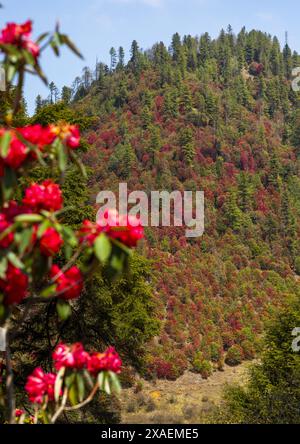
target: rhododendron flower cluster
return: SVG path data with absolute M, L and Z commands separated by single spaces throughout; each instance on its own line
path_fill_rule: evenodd
M 57 253 L 58 253 L 60 249 L 63 244 L 63 240 L 60 235 L 55 229 L 51 227 L 46 230 L 42 236 L 40 240 L 40 250 L 42 254 L 49 257 L 53 256 Z
M 92 246 L 95 240 L 98 236 L 103 230 L 99 225 L 88 220 L 84 220 L 78 234 L 81 244 L 82 242 L 86 242 L 89 244 L 88 245 Z
M 39 46 L 30 39 L 32 30 L 32 22 L 29 20 L 24 23 L 25 24 L 8 23 L 5 28 L 1 31 L 0 40 L 0 44 L 7 44 L 16 46 L 20 49 L 24 49 L 31 53 L 36 59 L 39 55 L 40 51 Z
M 57 346 L 52 356 L 56 370 L 59 370 L 63 367 L 77 369 L 87 368 L 91 374 L 96 375 L 102 371 L 111 371 L 115 373 L 120 373 L 122 362 L 118 354 L 113 347 L 109 347 L 103 354 L 98 352 L 90 354 L 84 350 L 83 344 L 79 343 L 73 344 L 72 346 L 68 346 L 62 343 Z
M 113 347 L 109 347 L 104 353 L 93 353 L 90 357 L 88 361 L 88 368 L 89 372 L 93 374 L 97 374 L 102 371 L 111 371 L 115 373 L 120 373 L 122 362 L 118 354 Z
M 17 133 L 18 133 L 27 141 L 34 145 L 38 146 L 42 150 L 45 146 L 50 145 L 53 143 L 56 137 L 55 133 L 52 130 L 52 126 L 43 126 L 39 124 L 34 125 L 22 127 L 17 129 Z
M 7 156 L 0 157 L 0 176 L 3 176 L 3 167 L 8 166 L 16 170 L 21 167 L 27 159 L 36 159 L 36 153 L 26 146 L 26 142 L 36 147 L 45 157 L 46 153 L 44 151 L 45 147 L 52 145 L 57 137 L 67 146 L 72 149 L 77 148 L 80 144 L 80 134 L 78 126 L 62 123 L 61 124 L 44 126 L 37 124 L 9 130 L 0 127 L 0 137 L 2 137 L 9 132 L 10 140 Z
M 54 351 L 52 356 L 56 370 L 60 370 L 63 367 L 69 368 L 80 369 L 86 367 L 89 358 L 89 354 L 85 351 L 81 343 L 76 343 L 71 346 L 68 346 L 64 344 L 59 344 Z
M 25 386 L 25 390 L 27 391 L 29 398 L 32 403 L 42 404 L 46 396 L 49 401 L 52 401 L 54 398 L 54 388 L 56 377 L 55 373 L 46 373 L 38 366 L 28 378 Z
M 6 156 L 0 158 L 1 167 L 1 176 L 3 176 L 3 169 L 6 165 L 14 169 L 18 169 L 22 165 L 26 159 L 29 150 L 17 137 L 14 131 L 9 131 L 10 135 L 10 142 L 7 154 Z M 0 137 L 3 137 L 6 131 L 2 128 L 0 128 Z
M 66 123 L 62 123 L 60 124 L 51 126 L 51 132 L 57 136 L 64 143 L 68 146 L 68 147 L 73 149 L 78 147 L 80 144 L 80 133 L 79 129 L 77 125 L 71 125 Z
M 83 278 L 81 272 L 77 266 L 73 266 L 66 271 L 67 272 L 62 272 L 57 265 L 52 265 L 50 272 L 50 276 L 54 281 L 56 285 L 56 292 L 58 293 L 58 297 L 61 299 L 69 300 L 78 298 L 82 292 L 83 284 Z
M 21 270 L 17 268 L 9 262 L 5 280 L 0 279 L 0 288 L 4 294 L 4 303 L 7 305 L 17 304 L 21 302 L 27 295 L 28 283 L 28 276 Z
M 57 211 L 61 209 L 63 202 L 62 193 L 60 189 L 59 185 L 55 184 L 52 180 L 46 180 L 40 185 L 35 183 L 28 187 L 25 192 L 25 196 L 23 199 L 23 204 L 29 207 L 34 211 L 46 210 L 49 211 Z
M 15 411 L 15 415 L 18 419 L 20 417 L 25 413 L 24 410 L 20 409 L 16 409 Z
M 97 224 L 102 227 L 104 232 L 110 237 L 119 241 L 125 245 L 129 247 L 135 247 L 138 241 L 144 237 L 144 230 L 138 217 L 132 216 L 119 215 L 116 210 L 111 209 L 106 211 L 103 216 L 103 218 L 97 220 Z

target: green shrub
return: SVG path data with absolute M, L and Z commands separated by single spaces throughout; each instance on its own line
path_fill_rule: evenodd
M 280 311 L 276 317 L 268 326 L 264 343 L 264 348 L 261 358 L 261 363 L 254 365 L 251 370 L 249 383 L 245 388 L 239 387 L 233 387 L 228 389 L 225 396 L 225 402 L 221 414 L 222 422 L 226 421 L 236 423 L 259 424 L 300 424 L 300 353 L 293 351 L 292 346 L 293 337 L 292 333 L 295 327 L 300 325 L 300 298 L 288 307 Z
M 201 352 L 199 352 L 195 357 L 192 364 L 192 368 L 194 372 L 201 374 L 201 376 L 205 379 L 207 379 L 212 374 L 213 370 L 212 364 L 207 360 L 203 358 L 203 356 Z
M 225 362 L 227 365 L 234 366 L 238 365 L 242 362 L 244 355 L 243 357 L 243 352 L 242 348 L 238 345 L 234 345 L 230 347 L 226 355 Z

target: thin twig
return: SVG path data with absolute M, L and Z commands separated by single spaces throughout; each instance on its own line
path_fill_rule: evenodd
M 63 396 L 61 405 L 59 409 L 56 412 L 51 419 L 51 424 L 54 424 L 58 418 L 63 412 L 65 409 L 65 405 L 67 401 L 68 392 L 67 388 L 65 388 Z
M 82 402 L 74 406 L 70 407 L 65 407 L 64 411 L 70 411 L 77 410 L 88 404 L 90 402 L 91 402 L 97 391 L 99 387 L 98 383 L 96 383 L 96 384 L 88 397 Z

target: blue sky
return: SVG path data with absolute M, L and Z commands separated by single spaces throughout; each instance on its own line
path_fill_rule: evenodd
M 173 33 L 199 35 L 207 31 L 214 37 L 218 35 L 221 28 L 226 28 L 229 22 L 237 33 L 244 25 L 249 29 L 255 28 L 274 34 L 283 42 L 285 30 L 289 31 L 289 42 L 291 47 L 300 53 L 300 0 L 253 0 L 249 1 L 233 0 L 50 0 L 2 0 L 4 8 L 0 10 L 0 26 L 9 21 L 20 22 L 32 17 L 34 24 L 34 35 L 53 28 L 58 19 L 61 24 L 61 29 L 70 35 L 85 57 L 84 62 L 78 59 L 67 51 L 63 51 L 61 59 L 57 59 L 49 52 L 47 58 L 45 52 L 41 61 L 49 80 L 53 80 L 60 89 L 65 84 L 69 86 L 85 65 L 94 66 L 96 59 L 108 62 L 110 47 L 122 45 L 128 53 L 132 40 L 136 39 L 144 50 L 157 41 L 163 41 L 168 45 Z M 38 93 L 47 96 L 47 90 L 38 79 L 31 79 L 26 84 L 26 96 L 30 113 L 34 108 L 34 100 Z

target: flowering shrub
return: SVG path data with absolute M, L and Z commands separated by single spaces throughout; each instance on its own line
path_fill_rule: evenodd
M 56 368 L 57 373 L 46 373 L 38 366 L 28 378 L 25 386 L 30 402 L 36 406 L 33 422 L 54 423 L 63 411 L 75 410 L 87 404 L 94 396 L 98 390 L 106 392 L 108 395 L 113 390 L 117 392 L 121 389 L 116 374 L 120 372 L 122 362 L 114 348 L 110 347 L 103 353 L 88 353 L 80 342 L 69 346 L 62 343 L 57 346 L 52 355 L 55 370 Z M 15 415 L 20 418 L 19 423 L 26 421 L 26 416 L 22 410 L 17 409 Z M 89 394 L 86 398 L 86 393 L 89 389 Z
M 71 313 L 70 301 L 80 297 L 85 281 L 97 268 L 104 266 L 110 270 L 112 275 L 122 272 L 131 250 L 143 236 L 143 229 L 136 221 L 115 215 L 119 223 L 114 227 L 85 220 L 80 230 L 75 232 L 63 223 L 63 196 L 60 186 L 49 178 L 41 183 L 32 183 L 24 190 L 23 197 L 19 197 L 19 178 L 28 173 L 35 164 L 57 167 L 63 176 L 69 162 L 75 163 L 84 176 L 84 168 L 74 151 L 81 146 L 79 127 L 62 122 L 45 126 L 39 124 L 20 127 L 14 127 L 15 117 L 20 107 L 25 73 L 29 71 L 46 81 L 39 64 L 39 55 L 49 45 L 58 56 L 60 45 L 66 45 L 80 57 L 79 52 L 69 38 L 57 28 L 53 34 L 45 33 L 35 42 L 31 39 L 32 23 L 28 21 L 22 24 L 9 23 L 0 34 L 0 50 L 4 56 L 3 64 L 6 73 L 7 89 L 14 89 L 14 102 L 11 109 L 2 119 L 7 123 L 0 131 L 0 176 L 1 182 L 0 215 L 0 325 L 6 333 L 6 385 L 5 394 L 0 387 L 0 398 L 5 399 L 8 413 L 7 421 L 11 423 L 35 422 L 54 423 L 65 410 L 77 409 L 91 401 L 99 389 L 109 394 L 120 389 L 117 375 L 121 368 L 121 361 L 116 351 L 111 346 L 103 353 L 98 352 L 88 353 L 80 342 L 70 346 L 59 344 L 53 352 L 53 366 L 56 372 L 46 373 L 38 366 L 28 378 L 25 388 L 28 394 L 30 402 L 34 404 L 34 414 L 27 417 L 23 410 L 15 408 L 15 398 L 13 380 L 13 366 L 10 354 L 10 342 L 19 327 L 11 328 L 11 316 L 20 327 L 34 305 L 55 302 L 60 319 L 65 320 Z M 61 268 L 53 261 L 62 248 L 67 263 Z M 80 266 L 75 263 L 80 256 Z

